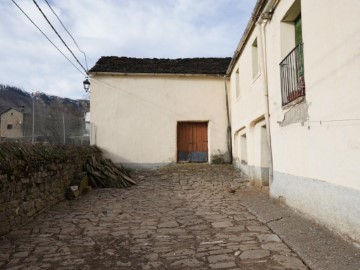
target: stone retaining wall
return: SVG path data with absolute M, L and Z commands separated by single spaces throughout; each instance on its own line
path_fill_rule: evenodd
M 2 143 L 0 146 L 0 235 L 4 235 L 13 229 L 21 226 L 27 223 L 41 212 L 65 198 L 65 193 L 66 189 L 75 177 L 83 172 L 83 167 L 88 158 L 94 155 L 101 155 L 101 153 L 97 148 L 88 146 L 70 146 L 60 145 L 56 146 L 46 145 L 34 145 L 11 143 Z

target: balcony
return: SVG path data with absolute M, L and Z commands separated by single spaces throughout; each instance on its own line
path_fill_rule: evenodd
M 304 72 L 303 49 L 303 44 L 299 44 L 281 61 L 280 66 L 281 85 L 282 103 L 282 107 L 299 98 L 305 96 L 305 87 Z

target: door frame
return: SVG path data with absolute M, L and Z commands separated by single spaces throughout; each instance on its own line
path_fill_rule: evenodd
M 176 143 L 175 157 L 176 157 L 175 159 L 177 163 L 188 163 L 186 162 L 182 162 L 184 161 L 179 162 L 178 157 L 178 124 L 181 123 L 206 123 L 207 125 L 207 143 L 208 161 L 205 163 L 209 163 L 211 162 L 210 157 L 210 131 L 209 127 L 210 121 L 208 120 L 178 120 L 176 123 L 176 128 L 175 126 L 176 133 L 175 131 L 176 136 L 176 140 L 175 145 Z M 187 162 L 189 163 L 191 162 Z

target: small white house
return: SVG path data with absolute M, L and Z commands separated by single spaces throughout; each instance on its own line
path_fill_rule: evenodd
M 160 59 L 143 59 L 120 57 L 102 57 L 90 71 L 92 84 L 91 91 L 91 118 L 92 130 L 91 143 L 95 144 L 105 152 L 107 156 L 115 162 L 120 162 L 128 167 L 149 167 L 160 166 L 176 162 L 210 162 L 214 156 L 228 157 L 227 136 L 228 118 L 225 104 L 226 96 L 225 73 L 231 58 Z

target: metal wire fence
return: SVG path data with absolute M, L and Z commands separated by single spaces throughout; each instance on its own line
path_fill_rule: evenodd
M 34 99 L 31 107 L 20 106 L 16 107 L 11 107 L 1 110 L 0 133 L 0 141 L 15 141 L 33 143 L 58 144 L 67 144 L 88 145 L 90 142 L 90 123 L 89 114 L 80 109 L 76 108 L 76 104 L 67 105 L 59 104 L 48 106 L 43 102 Z

